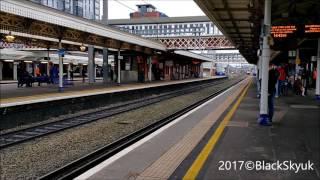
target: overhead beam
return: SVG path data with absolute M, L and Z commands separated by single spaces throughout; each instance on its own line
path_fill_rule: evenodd
M 212 10 L 217 11 L 229 11 L 227 10 L 234 11 L 249 11 L 252 9 L 248 8 L 215 8 Z
M 239 19 L 236 19 L 232 18 L 234 19 L 228 18 L 221 18 L 223 19 L 219 19 L 219 21 L 250 21 L 250 19 L 243 18 Z

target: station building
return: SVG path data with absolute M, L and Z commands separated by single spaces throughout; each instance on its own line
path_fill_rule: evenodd
M 30 0 L 30 1 L 49 7 L 68 13 L 81 17 L 94 20 L 99 20 L 100 18 L 100 8 L 101 4 L 100 0 Z

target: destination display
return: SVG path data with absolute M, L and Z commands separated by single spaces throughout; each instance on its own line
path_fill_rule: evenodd
M 314 38 L 320 37 L 320 24 L 311 24 L 307 25 L 282 25 L 272 26 L 271 29 L 271 34 L 273 38 L 281 40 L 282 39 L 284 40 L 291 37 L 309 37 Z
M 307 33 L 320 33 L 320 25 L 305 25 L 304 32 Z
M 272 26 L 271 29 L 271 33 L 274 38 L 285 38 L 289 36 L 290 34 L 294 34 L 297 30 L 297 27 L 294 25 L 289 25 L 285 26 Z

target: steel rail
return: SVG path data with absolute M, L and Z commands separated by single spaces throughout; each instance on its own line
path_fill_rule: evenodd
M 78 176 L 119 152 L 145 137 L 154 132 L 165 125 L 169 123 L 193 109 L 197 107 L 231 87 L 245 79 L 241 78 L 234 82 L 217 90 L 211 94 L 197 102 L 190 105 L 178 111 L 143 128 L 121 138 L 116 141 L 105 146 L 95 151 L 72 162 L 39 178 L 42 180 L 68 179 L 72 179 Z
M 130 111 L 146 106 L 174 97 L 193 92 L 206 87 L 217 85 L 225 83 L 229 79 L 222 79 L 217 81 L 205 83 L 200 85 L 188 87 L 181 89 L 165 93 L 155 96 L 148 97 L 126 102 L 112 106 L 92 112 L 67 118 L 57 121 L 39 125 L 7 133 L 0 134 L 0 149 L 27 141 L 61 131 L 78 126 L 92 122 L 97 120 L 109 117 L 122 113 Z

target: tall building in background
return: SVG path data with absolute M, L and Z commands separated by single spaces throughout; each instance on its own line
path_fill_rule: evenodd
M 138 11 L 131 13 L 130 12 L 130 17 L 131 19 L 134 18 L 152 17 L 158 18 L 161 17 L 168 17 L 167 15 L 161 12 L 155 10 L 157 9 L 152 5 L 150 4 L 143 4 L 141 5 L 137 5 L 138 9 Z
M 60 10 L 71 14 L 89 19 L 96 20 L 100 20 L 100 0 L 30 0 L 30 1 L 46 6 Z

